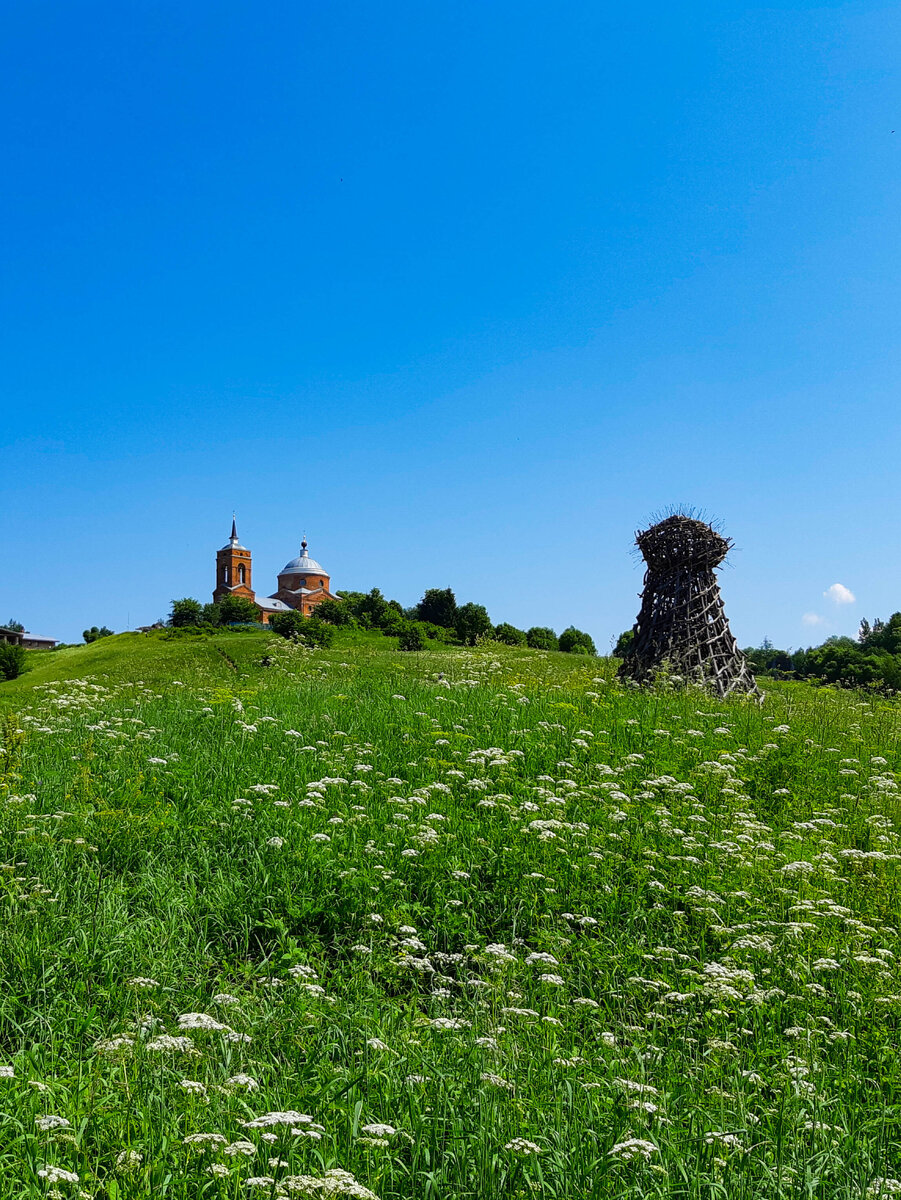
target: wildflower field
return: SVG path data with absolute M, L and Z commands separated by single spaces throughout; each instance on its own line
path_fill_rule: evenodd
M 901 1193 L 899 704 L 795 684 L 775 685 L 762 702 L 719 702 L 697 691 L 638 692 L 615 684 L 613 661 L 489 646 L 403 655 L 361 638 L 313 652 L 258 634 L 189 639 L 128 635 L 34 659 L 33 672 L 0 688 L 0 1198 L 273 1197 L 483 1198 L 494 1197 L 874 1198 Z

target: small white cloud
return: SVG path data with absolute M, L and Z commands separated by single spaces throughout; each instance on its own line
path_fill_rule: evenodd
M 803 614 L 802 619 L 802 623 L 807 626 L 817 626 L 825 623 L 825 618 L 814 612 L 808 612 Z
M 856 602 L 856 598 L 852 591 L 840 583 L 834 583 L 823 593 L 824 597 L 839 605 L 853 604 Z

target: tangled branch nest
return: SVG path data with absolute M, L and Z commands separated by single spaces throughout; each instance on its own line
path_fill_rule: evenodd
M 740 651 L 728 625 L 714 570 L 721 565 L 733 543 L 707 523 L 683 513 L 674 513 L 636 535 L 636 544 L 647 564 L 640 612 L 633 630 L 635 636 L 618 674 L 643 684 L 666 672 L 684 677 L 688 681 L 703 683 L 721 696 L 733 693 L 758 694 L 757 685 L 744 654 Z

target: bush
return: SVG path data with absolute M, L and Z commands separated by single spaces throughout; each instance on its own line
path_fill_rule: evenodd
M 293 610 L 287 613 L 278 613 L 270 619 L 269 628 L 282 637 L 301 641 L 310 646 L 324 647 L 331 644 L 335 635 L 334 627 L 314 617 L 307 618 L 297 611 Z
M 495 640 L 508 645 L 523 646 L 527 645 L 527 639 L 525 631 L 519 629 L 508 623 L 501 623 L 495 627 L 493 634 Z
M 0 676 L 6 680 L 12 680 L 21 675 L 24 669 L 26 658 L 26 652 L 21 645 L 5 642 L 0 642 Z
M 171 602 L 171 609 L 168 621 L 169 626 L 176 628 L 199 625 L 202 621 L 203 607 L 196 599 L 186 597 Z
M 570 626 L 561 633 L 559 640 L 559 649 L 565 652 L 574 653 L 585 653 L 591 655 L 596 655 L 596 649 L 593 640 L 589 634 Z
M 478 639 L 492 630 L 492 625 L 485 607 L 474 603 L 467 603 L 457 608 L 455 620 L 455 630 L 460 641 L 467 645 L 474 645 Z
M 409 627 L 410 623 L 401 612 L 390 606 L 386 611 L 380 626 L 383 632 L 390 636 L 399 636 Z
M 526 633 L 527 644 L 530 648 L 544 650 L 557 650 L 559 647 L 559 642 L 557 636 L 552 629 L 545 627 L 532 627 Z
M 398 648 L 402 651 L 423 651 L 426 647 L 426 640 L 420 625 L 416 623 L 408 623 L 398 634 L 399 641 Z
M 89 629 L 82 632 L 85 643 L 89 644 L 104 637 L 113 636 L 114 631 L 105 626 L 101 627 L 94 626 Z
M 444 627 L 427 622 L 420 621 L 416 623 L 422 631 L 426 638 L 447 644 L 453 641 L 454 635 L 453 631 Z

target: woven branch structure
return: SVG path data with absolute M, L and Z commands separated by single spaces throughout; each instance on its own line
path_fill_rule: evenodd
M 641 683 L 651 682 L 658 672 L 665 671 L 705 685 L 721 696 L 733 693 L 757 694 L 758 688 L 748 663 L 730 631 L 714 570 L 722 563 L 733 543 L 706 523 L 682 514 L 675 514 L 636 534 L 636 543 L 647 564 L 640 612 L 633 628 L 634 638 L 618 674 Z

